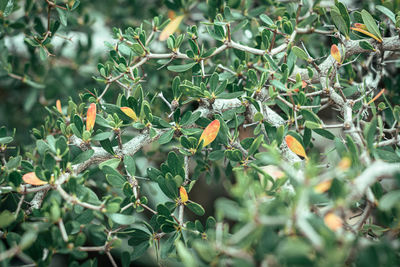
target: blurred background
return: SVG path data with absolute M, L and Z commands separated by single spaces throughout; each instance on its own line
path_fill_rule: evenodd
M 103 91 L 104 85 L 92 78 L 98 74 L 97 65 L 108 60 L 108 50 L 116 41 L 112 39 L 114 26 L 123 30 L 129 27 L 136 28 L 142 23 L 149 28 L 152 17 L 158 16 L 166 18 L 174 8 L 174 2 L 185 2 L 191 7 L 190 14 L 181 27 L 182 33 L 187 25 L 197 24 L 210 18 L 203 16 L 212 7 L 216 14 L 226 2 L 231 8 L 240 10 L 244 2 L 250 2 L 252 8 L 264 6 L 263 12 L 278 15 L 286 10 L 268 10 L 271 3 L 280 1 L 264 0 L 249 1 L 233 0 L 186 1 L 174 0 L 159 1 L 153 0 L 107 0 L 85 1 L 69 0 L 57 1 L 57 4 L 70 7 L 71 11 L 63 13 L 53 9 L 49 16 L 47 0 L 34 0 L 14 1 L 10 8 L 8 0 L 0 0 L 0 126 L 6 126 L 9 130 L 16 129 L 15 144 L 29 148 L 34 141 L 30 129 L 39 127 L 45 123 L 44 119 L 48 113 L 45 107 L 54 106 L 58 98 L 65 106 L 70 98 L 78 100 L 79 94 L 94 90 Z M 201 179 L 192 195 L 194 201 L 199 201 L 208 213 L 204 218 L 214 213 L 213 204 L 215 199 L 224 195 L 225 191 L 220 180 L 226 173 L 214 173 L 216 184 L 212 189 L 205 183 L 211 179 Z M 171 80 L 170 72 L 156 70 L 161 65 L 151 62 L 145 66 L 147 75 L 143 88 L 152 95 L 163 90 L 168 97 Z M 165 159 L 163 151 L 156 151 L 150 148 L 136 158 L 140 176 L 146 176 L 146 168 L 150 165 L 159 166 Z M 398 72 L 400 65 L 398 60 L 393 64 L 392 73 L 385 78 L 379 88 L 398 88 L 387 93 L 394 103 L 399 103 L 399 94 L 400 76 Z M 321 42 L 330 48 L 332 38 L 311 35 L 303 38 L 308 50 L 317 58 L 325 53 L 320 50 Z M 257 25 L 250 21 L 243 30 L 235 35 L 235 41 L 244 43 L 251 39 L 253 30 Z M 379 3 L 383 1 L 344 1 L 350 9 L 366 9 L 371 2 Z M 55 35 L 47 37 L 45 49 L 33 46 L 37 40 L 42 40 L 48 29 L 49 20 L 51 29 L 58 28 Z M 337 114 L 330 110 L 320 115 L 325 122 L 335 121 Z M 113 104 L 120 90 L 110 89 L 105 97 Z M 330 147 L 326 139 L 314 142 L 320 150 L 329 151 Z M 165 45 L 155 41 L 152 45 L 152 51 L 163 51 Z M 143 188 L 150 195 L 157 191 L 150 184 L 144 183 Z M 330 7 L 334 1 L 319 1 L 321 7 Z M 55 260 L 54 266 L 62 266 L 62 255 L 59 261 Z M 203 42 L 214 42 L 205 36 Z M 152 201 L 159 202 L 162 200 L 155 197 Z M 398 6 L 400 1 L 395 0 L 393 4 Z M 108 265 L 108 260 L 98 261 Z M 98 253 L 93 253 L 92 257 L 97 257 Z M 152 162 L 147 162 L 150 155 Z M 147 260 L 150 265 L 155 263 Z M 203 197 L 205 191 L 208 197 Z M 314 38 L 311 43 L 309 38 Z M 165 111 L 161 110 L 158 115 Z

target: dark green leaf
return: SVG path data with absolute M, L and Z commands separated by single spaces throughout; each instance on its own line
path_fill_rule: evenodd
M 194 213 L 199 216 L 200 216 L 204 215 L 205 211 L 203 207 L 201 205 L 194 202 L 189 202 L 186 204 L 187 208 L 188 208 Z

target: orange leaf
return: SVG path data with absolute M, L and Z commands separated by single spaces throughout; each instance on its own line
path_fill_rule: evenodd
M 308 158 L 304 149 L 300 142 L 294 137 L 290 135 L 287 135 L 285 138 L 285 140 L 290 150 L 296 154 L 305 158 L 308 159 Z
M 330 212 L 324 216 L 324 222 L 331 230 L 335 231 L 343 227 L 343 222 L 341 218 L 332 212 Z
M 204 140 L 203 147 L 207 146 L 209 144 L 214 141 L 218 134 L 220 126 L 220 124 L 219 120 L 215 119 L 217 120 L 212 121 L 204 130 L 199 140 L 199 145 L 203 139 Z
M 323 193 L 330 189 L 332 182 L 332 180 L 327 180 L 325 181 L 324 181 L 315 186 L 314 189 L 317 193 Z
M 57 100 L 56 103 L 56 107 L 59 112 L 62 113 L 62 108 L 60 100 Z
M 380 38 L 369 32 L 363 29 L 359 28 L 351 27 L 352 30 L 360 32 L 375 39 L 376 40 L 381 43 L 383 41 Z
M 174 11 L 170 10 L 169 10 L 167 14 L 168 14 L 168 18 L 172 20 L 172 19 L 176 17 L 176 15 Z
M 163 29 L 159 37 L 160 42 L 161 41 L 164 41 L 168 39 L 169 36 L 175 32 L 178 28 L 184 17 L 184 15 L 180 15 L 170 21 L 168 25 Z
M 382 89 L 374 98 L 370 100 L 367 104 L 368 105 L 375 101 L 377 99 L 384 93 L 385 89 Z
M 308 82 L 302 81 L 302 88 L 303 90 L 306 86 L 307 87 L 308 84 L 306 83 Z
M 138 119 L 136 114 L 131 108 L 127 107 L 121 107 L 120 109 L 129 117 L 133 119 L 135 121 L 139 120 Z
M 188 195 L 186 190 L 182 185 L 179 189 L 181 201 L 184 205 L 188 200 Z
M 367 28 L 365 24 L 359 23 L 354 23 L 354 27 L 359 29 L 366 30 L 367 30 Z
M 93 129 L 95 123 L 96 115 L 96 104 L 92 103 L 89 107 L 87 111 L 86 126 L 86 130 L 90 131 L 91 130 Z
M 333 44 L 331 47 L 331 55 L 340 65 L 341 63 L 341 56 L 340 51 L 337 45 Z
M 39 179 L 34 172 L 30 172 L 28 173 L 24 174 L 22 178 L 25 183 L 33 185 L 37 185 L 38 186 L 48 184 L 48 182 L 44 181 Z

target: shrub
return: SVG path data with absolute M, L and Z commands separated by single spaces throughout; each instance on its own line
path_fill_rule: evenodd
M 400 171 L 399 128 L 400 119 L 399 90 L 400 13 L 397 1 L 370 6 L 371 13 L 359 6 L 349 9 L 340 1 L 328 6 L 319 1 L 212 1 L 202 2 L 173 0 L 154 8 L 155 17 L 132 27 L 112 28 L 113 41 L 107 42 L 108 58 L 98 62 L 94 84 L 80 71 L 72 82 L 82 93 L 67 99 L 61 95 L 63 84 L 48 93 L 46 97 L 55 104 L 47 106 L 44 124 L 30 131 L 36 142 L 16 149 L 15 132 L 5 127 L 0 129 L 1 172 L 0 259 L 3 265 L 23 263 L 44 266 L 56 261 L 61 254 L 72 265 L 97 266 L 97 256 L 105 254 L 112 265 L 129 266 L 133 261 L 151 265 L 308 266 L 399 266 Z M 25 17 L 18 18 L 17 12 L 23 8 L 11 0 L 3 0 L 0 5 L 4 37 L 25 31 L 30 60 L 6 47 L 2 38 L 1 64 L 5 87 L 15 84 L 36 92 L 30 101 L 30 107 L 41 108 L 35 102 L 39 93 L 51 86 L 41 68 L 57 74 L 61 82 L 71 81 L 72 68 L 63 69 L 55 63 L 64 49 L 53 45 L 59 27 L 67 33 L 90 19 L 79 23 L 82 14 L 97 7 L 75 1 L 57 4 L 47 0 L 42 3 L 24 2 Z M 78 52 L 71 62 L 81 68 L 84 63 Z M 123 18 L 117 18 L 115 23 L 125 25 Z M 89 47 L 85 52 L 85 59 L 90 59 Z M 163 16 L 168 8 L 170 19 Z

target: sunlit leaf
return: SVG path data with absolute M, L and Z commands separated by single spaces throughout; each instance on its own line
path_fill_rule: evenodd
M 44 181 L 39 179 L 34 172 L 30 172 L 28 173 L 24 174 L 22 178 L 25 183 L 38 186 L 47 184 L 49 182 Z
M 287 135 L 285 138 L 285 140 L 290 150 L 294 152 L 294 153 L 307 159 L 309 159 L 308 158 L 304 149 L 300 142 L 294 137 L 290 135 Z
M 340 65 L 342 61 L 341 60 L 341 56 L 340 51 L 337 45 L 333 44 L 331 47 L 331 55 Z
M 56 102 L 56 107 L 59 112 L 62 113 L 62 108 L 60 100 L 58 99 Z
M 91 130 L 93 129 L 95 123 L 96 115 L 96 104 L 92 103 L 89 107 L 87 111 L 86 126 L 86 130 L 90 131 Z
M 199 140 L 199 143 L 204 140 L 203 146 L 207 146 L 209 144 L 214 141 L 218 134 L 220 128 L 220 124 L 219 120 L 215 119 L 217 120 L 212 121 L 204 130 Z
M 331 180 L 327 180 L 320 183 L 314 187 L 315 192 L 319 193 L 323 193 L 329 190 L 331 186 L 332 182 L 332 178 Z
M 371 37 L 372 38 L 373 38 L 379 42 L 381 42 L 383 41 L 371 33 L 367 31 L 360 28 L 351 27 L 352 30 L 357 31 Z
M 169 22 L 169 23 L 162 31 L 159 37 L 160 42 L 161 41 L 164 41 L 168 39 L 169 36 L 175 32 L 178 28 L 184 17 L 184 15 L 179 15 L 181 16 L 178 16 Z
M 351 159 L 348 157 L 343 157 L 341 161 L 339 162 L 338 167 L 340 170 L 345 171 L 350 168 L 351 164 Z
M 385 89 L 382 89 L 375 97 L 370 100 L 367 104 L 368 105 L 375 101 L 376 100 L 384 93 Z
M 329 227 L 331 230 L 336 231 L 343 227 L 343 220 L 338 216 L 332 212 L 330 212 L 324 216 L 324 221 L 327 227 Z
M 135 121 L 139 120 L 138 119 L 136 114 L 131 108 L 127 107 L 121 107 L 120 109 L 129 117 L 133 119 Z
M 182 185 L 179 189 L 180 196 L 181 200 L 182 203 L 186 203 L 188 200 L 188 195 L 186 190 Z

